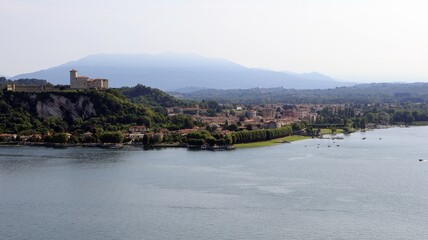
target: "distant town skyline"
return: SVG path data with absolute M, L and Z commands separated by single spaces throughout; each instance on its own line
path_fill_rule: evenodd
M 187 0 L 125 0 L 121 1 L 109 0 L 75 1 L 65 0 L 0 0 L 0 27 L 2 35 L 0 47 L 0 73 L 10 76 L 45 69 L 97 53 L 147 53 L 154 54 L 166 52 L 192 53 L 208 57 L 226 59 L 248 67 L 263 68 L 279 71 L 308 72 L 316 71 L 340 80 L 365 82 L 374 81 L 428 81 L 428 69 L 426 65 L 428 34 L 428 2 L 420 0 L 372 0 L 350 1 L 328 0 L 319 1 L 309 0 L 225 0 L 209 1 Z

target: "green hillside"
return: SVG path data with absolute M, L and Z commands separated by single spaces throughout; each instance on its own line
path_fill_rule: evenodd
M 66 91 L 34 93 L 30 92 L 12 92 L 2 91 L 0 99 L 0 132 L 16 133 L 25 132 L 25 131 L 43 133 L 50 131 L 55 132 L 79 132 L 103 130 L 121 130 L 126 128 L 130 125 L 143 125 L 150 126 L 158 124 L 164 124 L 168 121 L 165 115 L 165 111 L 155 109 L 152 105 L 131 102 L 130 100 L 114 90 L 101 91 L 91 90 L 85 91 Z
M 116 89 L 118 91 L 128 98 L 134 102 L 148 105 L 153 106 L 171 107 L 178 106 L 191 106 L 195 104 L 188 100 L 181 100 L 174 97 L 158 89 L 149 87 L 139 84 L 134 87 L 130 88 L 131 87 L 124 87 Z

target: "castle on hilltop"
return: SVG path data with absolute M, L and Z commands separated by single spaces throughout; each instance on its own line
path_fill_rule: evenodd
M 70 88 L 73 89 L 107 89 L 108 87 L 108 80 L 99 78 L 91 79 L 89 77 L 85 76 L 78 76 L 77 74 L 77 70 L 73 69 L 70 72 Z

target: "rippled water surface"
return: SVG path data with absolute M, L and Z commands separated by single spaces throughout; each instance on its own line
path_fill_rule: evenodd
M 269 147 L 212 152 L 181 149 L 144 150 L 137 148 L 115 150 L 84 148 L 57 149 L 34 147 L 0 147 L 0 239 L 351 239 L 428 239 L 428 161 L 420 163 L 419 159 L 428 159 L 428 127 L 386 129 L 353 134 L 342 140 L 328 140 L 312 139 Z

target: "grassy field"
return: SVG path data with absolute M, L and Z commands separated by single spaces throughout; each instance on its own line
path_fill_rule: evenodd
M 328 128 L 322 128 L 320 132 L 322 134 L 332 134 L 332 130 Z M 336 129 L 336 133 L 335 131 L 336 134 L 343 133 L 344 133 L 344 130 L 342 129 Z
M 281 143 L 285 141 L 291 142 L 295 141 L 302 140 L 310 138 L 311 137 L 301 136 L 287 136 L 289 137 L 280 138 L 267 141 L 255 142 L 251 143 L 247 143 L 235 144 L 235 148 L 243 148 L 262 147 L 275 145 Z
M 412 125 L 415 126 L 428 126 L 428 121 L 421 121 L 417 122 L 413 122 Z

